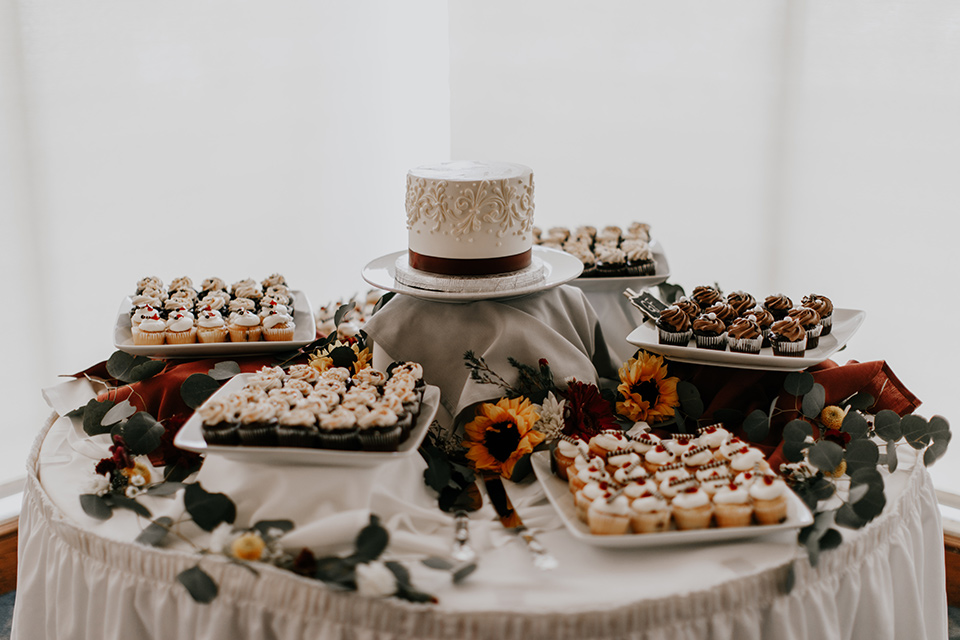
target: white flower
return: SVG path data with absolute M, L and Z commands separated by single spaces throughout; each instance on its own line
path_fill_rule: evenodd
M 383 563 L 374 561 L 369 563 L 363 563 L 356 566 L 356 582 L 358 592 L 362 595 L 370 597 L 383 597 L 393 595 L 397 590 L 396 579 L 393 573 Z
M 144 491 L 137 487 L 132 485 L 128 485 L 125 490 L 125 497 L 133 499 L 140 495 Z
M 563 412 L 564 412 L 565 400 L 559 400 L 554 396 L 553 392 L 549 392 L 542 404 L 538 406 L 538 413 L 541 415 L 539 421 L 535 424 L 534 428 L 545 435 L 546 440 L 552 440 L 559 437 L 564 426 Z
M 98 474 L 92 474 L 92 476 L 81 493 L 93 494 L 101 496 L 107 493 L 110 487 L 110 482 L 106 476 Z
M 214 553 L 228 554 L 233 541 L 237 537 L 231 524 L 227 523 L 221 523 L 211 532 L 210 548 Z

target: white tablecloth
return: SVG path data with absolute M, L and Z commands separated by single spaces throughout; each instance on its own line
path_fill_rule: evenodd
M 417 574 L 441 600 L 438 605 L 415 605 L 392 599 L 372 599 L 329 590 L 321 583 L 265 566 L 256 574 L 209 556 L 201 564 L 220 586 L 218 598 L 208 605 L 195 603 L 176 579 L 178 573 L 196 564 L 199 557 L 189 551 L 148 548 L 131 542 L 141 524 L 131 512 L 119 512 L 110 521 L 97 522 L 84 515 L 77 502 L 98 453 L 76 438 L 76 424 L 53 416 L 32 450 L 20 524 L 19 572 L 13 639 L 120 638 L 195 639 L 276 638 L 450 638 L 584 640 L 599 638 L 659 639 L 710 638 L 751 639 L 900 638 L 947 638 L 942 534 L 933 486 L 926 470 L 915 462 L 912 450 L 904 450 L 900 470 L 887 480 L 888 503 L 885 512 L 861 532 L 844 531 L 844 545 L 822 555 L 818 567 L 811 568 L 789 532 L 736 543 L 641 550 L 605 550 L 584 546 L 542 518 L 544 506 L 533 497 L 518 509 L 521 515 L 540 514 L 544 542 L 561 561 L 560 568 L 548 574 L 535 570 L 520 543 L 490 529 L 488 508 L 472 524 L 481 553 L 478 570 L 459 586 Z M 410 524 L 431 499 L 416 490 L 423 464 L 414 456 L 406 469 L 393 469 L 373 480 L 372 509 L 384 511 L 402 559 L 415 560 L 419 553 L 429 553 L 453 535 L 450 521 L 436 511 L 432 527 L 418 533 Z M 796 573 L 795 587 L 787 594 L 785 585 L 791 565 Z

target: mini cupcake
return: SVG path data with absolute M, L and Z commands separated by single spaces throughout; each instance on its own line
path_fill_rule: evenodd
M 578 258 L 584 267 L 580 277 L 592 277 L 596 275 L 596 257 L 589 247 L 581 243 L 568 243 L 563 246 L 563 250 Z
M 626 448 L 609 452 L 606 457 L 605 461 L 606 463 L 605 470 L 612 476 L 618 469 L 635 464 L 641 464 L 641 457 L 633 451 L 632 448 Z
M 712 498 L 722 488 L 734 482 L 734 476 L 729 473 L 720 473 L 715 469 L 715 473 L 709 474 L 699 483 L 702 489 Z
M 587 521 L 591 534 L 598 535 L 622 535 L 628 533 L 630 528 L 630 506 L 626 497 L 616 493 L 609 493 L 594 499 L 588 510 Z
M 733 307 L 738 316 L 744 316 L 748 311 L 756 305 L 756 299 L 749 293 L 742 291 L 734 291 L 725 296 L 726 303 Z
M 713 477 L 729 475 L 730 473 L 728 465 L 725 461 L 715 459 L 709 463 L 701 466 L 694 472 L 694 474 L 698 481 L 703 482 L 709 478 Z
M 133 332 L 133 340 L 135 345 L 163 345 L 165 341 L 166 328 L 166 322 L 162 320 L 156 311 L 152 316 L 145 318 L 138 324 Z
M 247 298 L 258 302 L 263 295 L 262 289 L 256 282 L 245 282 L 237 283 L 232 289 L 232 293 L 235 298 Z
M 832 316 L 834 308 L 832 301 L 825 296 L 814 294 L 810 294 L 803 297 L 801 301 L 802 306 L 814 309 L 820 316 L 822 328 L 821 336 L 825 336 L 830 334 L 832 330 Z
M 198 307 L 200 311 L 208 309 L 220 312 L 227 310 L 227 305 L 229 301 L 228 297 L 214 293 L 209 293 L 202 297 L 198 302 Z
M 681 460 L 690 473 L 695 473 L 697 469 L 714 461 L 714 453 L 712 449 L 705 444 L 701 444 L 688 450 L 681 455 Z
M 161 279 L 155 276 L 149 276 L 142 278 L 137 282 L 136 289 L 136 293 L 138 294 L 142 293 L 145 289 L 150 288 L 160 290 L 164 290 L 164 285 Z
M 588 510 L 595 499 L 613 491 L 613 486 L 609 481 L 602 480 L 600 481 L 590 481 L 574 495 L 574 503 L 576 512 L 579 519 L 584 522 L 588 522 Z
M 614 451 L 630 447 L 630 440 L 623 431 L 616 429 L 607 429 L 589 439 L 588 444 L 590 455 L 606 459 L 607 455 Z
M 586 454 L 588 450 L 587 444 L 578 438 L 562 435 L 553 450 L 554 470 L 557 476 L 564 480 L 568 480 L 567 470 L 574 464 L 575 459 L 579 456 Z
M 651 239 L 650 232 L 651 228 L 649 224 L 635 221 L 630 224 L 622 233 L 623 241 L 625 242 L 629 240 L 640 240 L 649 243 Z
M 741 527 L 751 525 L 753 510 L 748 490 L 733 483 L 728 483 L 717 490 L 713 496 L 714 514 L 718 527 Z
M 799 321 L 806 333 L 808 349 L 818 348 L 822 327 L 819 314 L 813 308 L 800 306 L 792 309 L 788 312 L 788 317 L 792 317 Z
M 678 305 L 671 305 L 662 311 L 656 322 L 658 330 L 660 344 L 680 346 L 686 346 L 689 342 L 693 335 L 692 323 L 686 313 Z
M 655 480 L 658 484 L 666 480 L 681 479 L 691 478 L 691 476 L 685 464 L 679 460 L 663 465 L 655 471 L 652 475 Z
M 722 301 L 718 301 L 704 309 L 703 313 L 708 314 L 712 313 L 728 327 L 737 319 L 738 315 L 734 307 Z
M 568 474 L 568 483 L 570 491 L 574 494 L 585 486 L 589 482 L 593 481 L 595 482 L 606 481 L 608 477 L 605 470 L 605 461 L 600 458 L 593 458 L 587 465 L 583 467 L 575 474 Z
M 615 246 L 597 245 L 594 250 L 596 258 L 596 266 L 598 274 L 607 277 L 616 277 L 628 275 L 626 256 L 624 251 Z
M 237 419 L 236 406 L 232 403 L 216 399 L 209 399 L 197 410 L 202 420 L 201 430 L 205 441 L 211 445 L 236 445 L 240 442 Z
M 204 293 L 208 293 L 218 291 L 226 291 L 226 283 L 222 278 L 216 277 L 208 277 L 203 280 L 201 284 L 201 291 Z
M 319 447 L 319 435 L 316 416 L 306 408 L 293 408 L 279 415 L 277 429 L 277 446 L 304 447 Z
M 235 315 L 242 311 L 248 311 L 252 312 L 256 310 L 257 304 L 255 301 L 247 298 L 234 298 L 236 299 L 230 300 L 227 306 L 229 313 L 229 318 L 232 320 Z
M 260 340 L 262 331 L 261 320 L 259 316 L 254 312 L 243 309 L 232 315 L 227 328 L 232 342 L 255 342 Z
M 672 500 L 680 493 L 691 487 L 697 487 L 699 484 L 694 477 L 688 475 L 684 477 L 667 478 L 660 482 L 658 489 L 661 494 L 668 499 Z
M 200 343 L 218 343 L 226 341 L 228 333 L 225 322 L 220 313 L 208 307 L 201 311 L 197 323 L 197 338 Z
M 264 290 L 268 289 L 270 287 L 278 285 L 287 285 L 286 281 L 283 275 L 279 273 L 275 273 L 270 275 L 261 281 L 261 285 Z
M 262 320 L 262 334 L 265 340 L 270 341 L 292 341 L 294 336 L 295 325 L 292 317 L 275 309 L 271 309 L 268 314 Z
M 699 304 L 695 301 L 686 297 L 682 297 L 673 304 L 682 310 L 687 315 L 691 322 L 702 312 Z
M 718 288 L 712 286 L 702 285 L 694 288 L 691 297 L 698 305 L 702 309 L 706 308 L 722 299 L 722 295 Z
M 195 343 L 197 340 L 197 329 L 193 319 L 181 312 L 177 312 L 170 316 L 166 323 L 166 328 L 165 339 L 167 344 L 178 345 Z
M 649 476 L 641 462 L 640 462 L 617 468 L 613 474 L 613 481 L 621 485 L 625 485 L 646 480 Z
M 763 333 L 754 316 L 749 315 L 746 317 L 738 318 L 727 330 L 727 345 L 731 352 L 751 354 L 758 354 L 761 349 L 763 341 Z
M 596 234 L 595 243 L 602 244 L 609 246 L 618 246 L 622 237 L 622 231 L 620 227 L 613 225 L 606 226 Z
M 763 305 L 773 316 L 775 321 L 783 319 L 794 305 L 791 299 L 782 293 L 778 293 L 765 298 Z
M 356 416 L 350 411 L 342 407 L 338 406 L 329 413 L 319 417 L 319 436 L 318 441 L 321 447 L 333 449 L 356 449 L 358 445 L 357 437 L 358 433 Z
M 745 447 L 734 453 L 729 463 L 730 468 L 732 473 L 737 474 L 745 471 L 757 469 L 768 469 L 763 452 L 753 447 Z
M 625 254 L 626 258 L 628 275 L 643 276 L 654 275 L 656 271 L 656 267 L 652 251 L 646 241 L 638 240 L 624 240 L 621 245 L 621 249 Z
M 667 500 L 661 495 L 657 493 L 650 493 L 635 499 L 630 505 L 630 524 L 633 531 L 638 534 L 668 531 L 671 517 L 671 507 Z
M 374 407 L 357 420 L 359 445 L 362 450 L 375 451 L 396 451 L 399 445 L 402 431 L 398 423 L 397 415 L 385 407 Z
M 713 513 L 713 505 L 707 493 L 700 487 L 693 485 L 687 487 L 672 499 L 673 517 L 678 529 L 683 530 L 703 529 L 709 527 Z
M 693 332 L 696 342 L 697 348 L 708 349 L 722 351 L 726 349 L 726 328 L 722 320 L 718 319 L 715 314 L 709 314 L 703 313 L 693 323 Z
M 770 339 L 774 355 L 792 357 L 803 357 L 807 341 L 806 332 L 797 319 L 789 317 L 775 321 L 771 327 Z
M 651 449 L 661 443 L 661 439 L 657 435 L 650 433 L 643 433 L 633 438 L 630 445 L 635 452 L 642 457 Z
M 753 501 L 754 514 L 759 524 L 778 524 L 784 522 L 787 518 L 787 494 L 789 490 L 783 480 L 771 475 L 765 475 L 750 486 L 749 493 Z
M 246 403 L 239 411 L 238 420 L 239 424 L 238 431 L 241 444 L 247 446 L 275 446 L 277 441 L 277 406 L 267 401 Z
M 756 306 L 747 311 L 747 315 L 752 315 L 759 326 L 763 336 L 762 348 L 770 347 L 770 339 L 769 341 L 770 328 L 774 321 L 773 315 L 764 306 Z
M 731 433 L 724 428 L 722 423 L 715 423 L 698 429 L 698 444 L 706 445 L 715 452 L 719 449 L 719 447 L 730 437 Z
M 648 473 L 656 473 L 662 466 L 675 462 L 675 455 L 662 444 L 658 444 L 647 452 L 644 457 L 644 466 Z

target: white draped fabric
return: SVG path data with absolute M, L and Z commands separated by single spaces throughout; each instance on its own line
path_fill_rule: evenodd
M 457 587 L 427 568 L 413 571 L 418 586 L 439 596 L 439 605 L 418 605 L 331 591 L 323 584 L 264 565 L 257 573 L 208 555 L 200 563 L 219 585 L 219 596 L 210 604 L 196 604 L 176 579 L 178 573 L 198 563 L 199 556 L 185 548 L 155 549 L 131 542 L 143 524 L 129 511 L 102 523 L 84 516 L 77 499 L 89 477 L 93 451 L 70 445 L 72 421 L 53 416 L 31 451 L 20 529 L 18 591 L 13 627 L 13 639 L 115 638 L 196 639 L 273 638 L 358 638 L 363 639 L 452 638 L 502 640 L 620 638 L 638 640 L 717 639 L 946 638 L 946 612 L 943 551 L 939 514 L 930 477 L 910 449 L 902 452 L 901 469 L 887 479 L 887 510 L 861 532 L 844 531 L 844 544 L 822 555 L 817 567 L 810 567 L 790 532 L 735 543 L 618 551 L 584 547 L 559 526 L 533 485 L 510 491 L 520 515 L 545 532 L 541 539 L 560 560 L 560 568 L 548 574 L 534 569 L 524 548 L 498 528 L 488 507 L 475 515 L 471 527 L 480 555 L 478 571 Z M 391 552 L 411 566 L 426 554 L 442 552 L 452 538 L 451 521 L 430 506 L 430 498 L 418 487 L 422 464 L 417 458 L 374 479 L 370 507 L 382 515 L 392 535 Z M 299 545 L 353 537 L 360 517 L 337 521 L 319 516 L 307 522 L 298 520 Z M 217 462 L 206 471 L 208 479 L 232 471 Z M 796 580 L 792 590 L 785 591 L 791 566 Z

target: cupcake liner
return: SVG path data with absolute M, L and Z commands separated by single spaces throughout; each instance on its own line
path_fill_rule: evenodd
M 299 447 L 318 447 L 319 434 L 315 428 L 301 426 L 297 427 L 282 425 L 278 425 L 276 432 L 278 446 Z
M 277 441 L 277 424 L 272 424 L 256 423 L 252 424 L 240 425 L 238 429 L 240 444 L 246 446 L 275 446 Z
M 726 334 L 725 332 L 715 336 L 703 335 L 695 334 L 697 348 L 701 348 L 722 351 L 726 349 Z
M 229 445 L 231 446 L 240 444 L 240 438 L 237 424 L 224 422 L 213 425 L 203 424 L 201 429 L 205 442 L 210 445 Z
M 750 504 L 716 504 L 714 508 L 714 515 L 718 527 L 730 527 L 749 526 L 752 520 L 753 508 Z
M 819 344 L 819 340 L 823 329 L 822 325 L 818 324 L 811 328 L 806 327 L 807 347 L 809 349 L 817 348 Z
M 669 530 L 670 522 L 670 511 L 665 509 L 661 511 L 643 512 L 644 513 L 632 512 L 630 519 L 631 527 L 634 532 L 639 534 L 648 533 L 663 532 Z
M 763 339 L 762 335 L 755 338 L 734 338 L 728 335 L 727 340 L 727 345 L 731 352 L 742 353 L 755 354 L 759 353 L 762 347 Z
M 290 323 L 283 323 L 285 324 L 278 325 L 268 328 L 262 328 L 262 334 L 265 341 L 289 341 L 293 340 L 295 327 Z
M 772 337 L 771 342 L 774 355 L 790 357 L 803 357 L 806 347 L 807 340 L 805 336 L 802 340 L 796 342 L 792 342 L 785 340 L 778 340 Z
M 589 514 L 588 520 L 588 524 L 591 534 L 598 535 L 620 535 L 628 533 L 630 526 L 630 520 L 629 516 L 623 515 L 608 514 L 600 512 L 594 511 Z
M 677 507 L 673 508 L 673 517 L 678 529 L 682 530 L 699 529 L 709 528 L 713 512 L 713 508 L 709 505 L 704 507 L 691 509 L 685 509 Z
M 775 500 L 754 500 L 754 514 L 757 520 L 761 524 L 778 524 L 784 522 L 787 517 L 787 502 L 785 496 Z
M 165 338 L 167 344 L 191 344 L 197 342 L 197 330 L 195 327 L 185 331 L 166 331 Z
M 358 438 L 361 450 L 376 451 L 395 451 L 398 447 L 400 441 L 401 429 L 399 425 L 394 425 L 393 427 L 384 429 L 378 428 L 364 429 L 359 432 Z
M 659 343 L 662 344 L 677 346 L 686 346 L 694 335 L 692 329 L 682 332 L 672 332 L 658 327 L 659 339 Z
M 252 327 L 241 327 L 233 326 L 228 328 L 231 342 L 255 342 L 260 341 L 262 331 L 260 326 Z
M 631 267 L 636 269 L 637 273 L 636 275 L 641 276 L 655 275 L 656 267 L 654 260 L 643 260 L 633 263 L 628 263 Z
M 822 328 L 821 336 L 825 336 L 830 334 L 832 330 L 833 319 L 832 318 L 832 313 L 826 316 L 822 316 L 820 320 L 820 324 Z
M 320 429 L 318 435 L 318 442 L 320 447 L 324 448 L 344 450 L 354 450 L 358 448 L 357 433 L 356 429 L 350 430 L 335 431 Z
M 216 327 L 212 328 L 197 328 L 197 341 L 200 343 L 218 343 L 226 341 L 228 334 L 226 327 Z
M 159 345 L 163 345 L 165 341 L 165 332 L 161 331 L 157 332 L 150 332 L 139 330 L 133 333 L 133 340 L 135 345 L 149 345 L 154 346 Z

